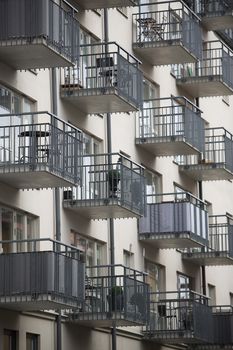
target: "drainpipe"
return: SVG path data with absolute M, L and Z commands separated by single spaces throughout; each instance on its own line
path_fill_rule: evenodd
M 60 202 L 60 193 L 59 188 L 55 188 L 54 192 L 54 196 L 55 218 L 55 237 L 57 241 L 61 241 L 61 223 Z M 58 106 L 57 85 L 57 75 L 56 68 L 52 68 L 52 75 L 51 79 L 52 87 L 51 85 L 52 95 L 52 113 L 56 115 L 57 115 L 58 110 Z M 56 338 L 57 336 L 55 350 L 62 350 L 61 339 L 61 311 L 59 310 L 57 311 L 56 324 Z
M 202 265 L 201 268 L 202 284 L 202 291 L 203 295 L 207 296 L 206 283 L 206 269 L 204 265 Z M 199 197 L 202 201 L 203 199 L 203 190 L 202 181 L 198 181 L 198 187 Z M 196 98 L 196 104 L 198 108 L 199 106 L 199 98 Z M 202 248 L 203 253 L 204 252 L 204 248 Z
M 110 251 L 110 264 L 113 266 L 115 263 L 115 259 L 114 228 L 114 219 L 110 217 L 109 222 L 109 229 Z M 107 113 L 106 117 L 107 119 L 107 150 L 108 154 L 112 153 L 112 145 L 111 124 L 111 113 Z M 104 10 L 104 42 L 108 44 L 109 38 L 108 15 L 108 10 L 106 7 Z M 116 325 L 114 324 L 112 328 L 112 333 L 111 331 L 112 339 L 112 350 L 116 350 L 117 349 L 116 338 Z M 115 273 L 114 266 L 111 270 L 111 276 L 114 277 Z M 111 156 L 107 157 L 110 165 L 112 160 Z M 107 44 L 105 47 L 105 51 L 107 54 Z M 113 279 L 113 283 L 115 283 L 114 278 Z

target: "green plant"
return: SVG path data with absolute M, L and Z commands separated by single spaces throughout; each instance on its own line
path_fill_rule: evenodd
M 113 193 L 117 191 L 117 187 L 120 180 L 120 171 L 117 169 L 112 169 L 108 171 L 107 175 L 107 179 L 109 183 L 109 187 L 110 191 L 114 192 Z
M 123 290 L 121 286 L 113 286 L 109 291 L 108 299 L 109 307 L 111 311 L 122 311 L 124 307 L 124 299 Z

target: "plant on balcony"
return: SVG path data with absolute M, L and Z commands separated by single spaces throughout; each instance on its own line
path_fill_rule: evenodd
M 122 311 L 124 307 L 124 297 L 123 290 L 121 286 L 114 286 L 109 290 L 109 294 L 107 298 L 108 300 L 109 306 L 109 310 L 112 311 Z
M 109 183 L 110 197 L 117 198 L 118 182 L 119 184 L 120 178 L 120 171 L 117 169 L 112 169 L 108 171 L 107 176 L 107 180 Z

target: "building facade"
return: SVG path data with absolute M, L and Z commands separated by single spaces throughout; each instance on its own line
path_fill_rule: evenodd
M 154 1 L 142 0 L 2 0 L 0 4 L 0 313 L 0 349 L 8 350 L 93 349 L 123 349 L 148 350 L 160 347 L 166 348 L 215 349 L 233 346 L 233 185 L 233 31 L 233 6 L 229 0 Z

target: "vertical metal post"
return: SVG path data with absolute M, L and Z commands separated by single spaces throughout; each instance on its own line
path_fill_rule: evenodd
M 112 280 L 114 280 L 115 270 L 113 265 L 115 264 L 115 253 L 114 232 L 114 221 L 111 217 L 109 220 L 109 226 L 110 254 L 111 272 Z M 107 143 L 108 161 L 110 165 L 112 160 L 110 154 L 112 153 L 112 149 L 111 120 L 111 113 L 107 113 L 106 117 L 107 121 Z M 104 42 L 107 44 L 109 40 L 108 29 L 108 9 L 104 8 Z M 116 327 L 115 324 L 112 328 L 112 350 L 116 350 L 117 349 L 116 338 Z M 105 51 L 107 54 L 107 45 L 105 45 Z
M 57 241 L 61 241 L 61 223 L 60 202 L 60 193 L 59 188 L 55 188 L 54 192 L 55 220 L 55 228 L 56 236 L 55 236 Z M 56 115 L 57 115 L 58 108 L 57 85 L 57 75 L 56 68 L 52 68 L 52 84 L 51 88 L 52 94 L 52 113 Z M 56 331 L 57 336 L 56 345 L 56 350 L 62 350 L 61 331 L 61 312 L 62 311 L 58 310 L 58 314 L 56 320 L 56 326 L 57 333 Z

